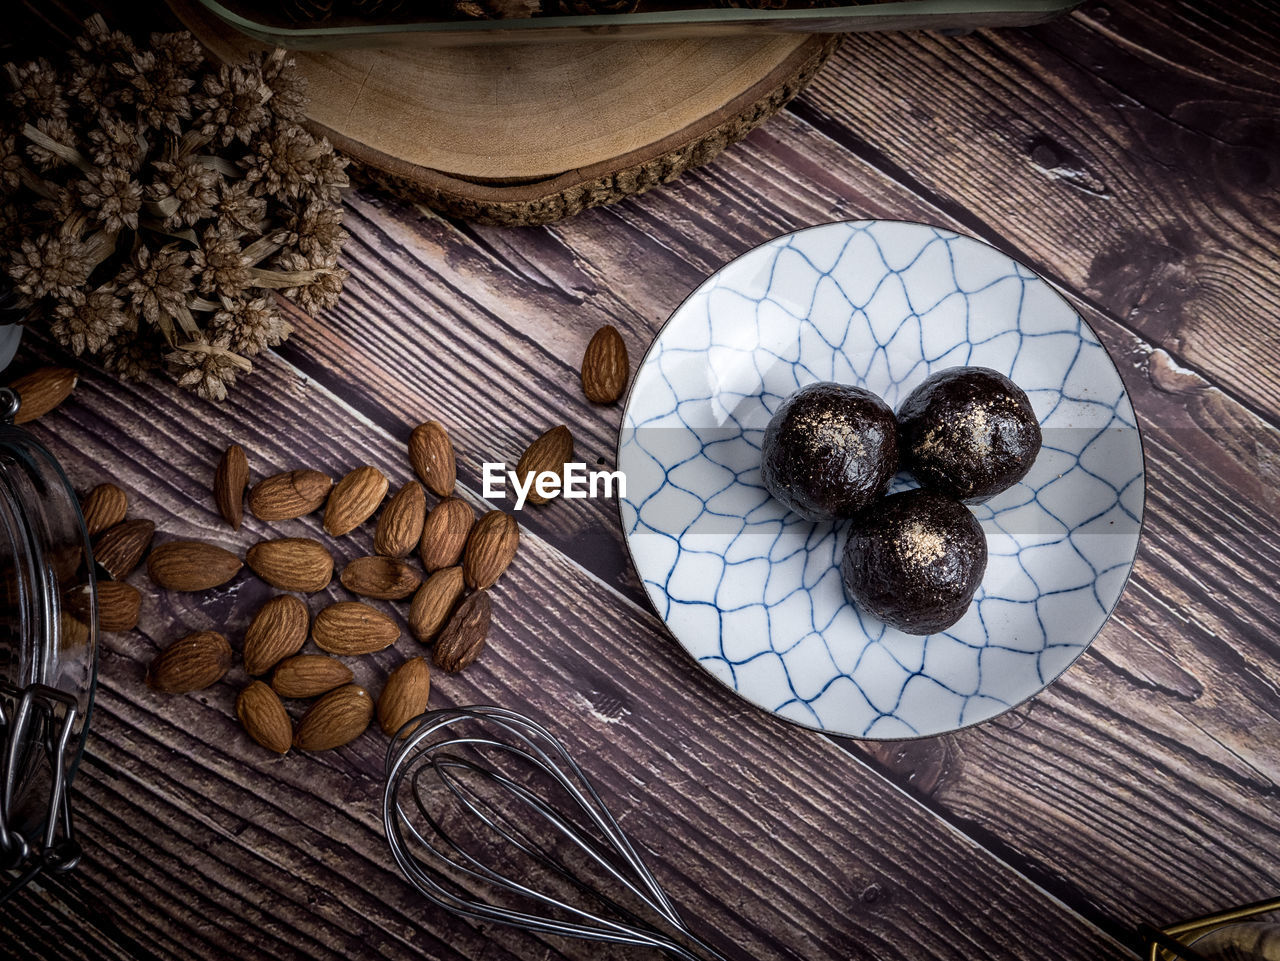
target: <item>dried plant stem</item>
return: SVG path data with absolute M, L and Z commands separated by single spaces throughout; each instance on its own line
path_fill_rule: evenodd
M 74 165 L 88 176 L 94 171 L 94 167 L 74 148 L 61 143 L 50 137 L 28 122 L 22 126 L 23 135 L 42 148 L 58 156 L 65 161 Z

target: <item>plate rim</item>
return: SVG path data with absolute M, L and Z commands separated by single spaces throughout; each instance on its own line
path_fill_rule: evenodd
M 623 497 L 616 499 L 616 510 L 628 560 L 639 581 L 648 607 L 661 623 L 663 630 L 689 661 L 722 689 L 752 709 L 794 726 L 829 736 L 875 743 L 918 741 L 946 736 L 996 721 L 1027 705 L 1055 684 L 1092 646 L 1111 619 L 1125 594 L 1136 567 L 1145 529 L 1149 488 L 1145 440 L 1139 416 L 1119 367 L 1095 329 L 1058 286 L 1037 269 L 981 238 L 947 227 L 920 221 L 883 218 L 864 218 L 855 220 L 830 220 L 779 233 L 736 254 L 705 276 L 671 311 L 652 336 L 630 379 L 621 411 L 614 448 L 614 464 L 620 466 L 627 416 L 641 369 L 646 365 L 666 330 L 683 308 L 729 266 L 780 240 L 835 226 L 904 225 L 945 232 L 985 246 L 1035 276 L 1066 306 L 1098 343 L 1117 378 L 1133 412 L 1134 428 L 1137 433 L 1143 484 L 1139 518 L 1133 554 L 1115 598 L 1093 634 L 1070 660 L 1038 689 L 990 716 L 935 732 L 887 737 L 838 731 L 781 714 L 754 701 L 706 667 L 681 640 L 656 607 L 638 567 L 623 513 Z

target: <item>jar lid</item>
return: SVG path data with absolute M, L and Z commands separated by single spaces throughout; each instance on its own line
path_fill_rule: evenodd
M 26 431 L 9 424 L 17 407 L 12 390 L 0 389 L 0 595 L 4 600 L 0 621 L 0 812 L 0 868 L 15 868 L 31 851 L 49 851 L 58 832 L 70 827 L 57 822 L 66 818 L 66 790 L 83 750 L 96 682 L 97 627 L 95 582 L 90 544 L 74 490 L 54 457 Z

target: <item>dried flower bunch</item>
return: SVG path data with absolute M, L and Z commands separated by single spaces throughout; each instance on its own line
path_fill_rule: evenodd
M 153 34 L 146 48 L 93 17 L 61 69 L 43 59 L 5 66 L 9 88 L 0 110 L 0 257 L 18 291 L 36 304 L 35 318 L 73 353 L 98 355 L 109 370 L 135 380 L 165 362 L 183 386 L 220 401 L 238 374 L 252 369 L 250 357 L 285 340 L 292 330 L 271 293 L 277 290 L 311 313 L 334 305 L 347 272 L 336 265 L 342 239 L 340 190 L 347 185 L 345 164 L 325 139 L 316 140 L 299 123 L 307 98 L 293 62 L 281 49 L 236 66 L 212 66 L 190 33 Z

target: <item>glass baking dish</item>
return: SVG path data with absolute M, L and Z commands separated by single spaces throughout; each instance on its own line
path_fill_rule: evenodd
M 380 47 L 564 41 L 578 39 L 648 39 L 769 32 L 828 33 L 920 29 L 958 31 L 997 26 L 1022 26 L 1047 21 L 1077 6 L 1080 0 L 897 0 L 849 5 L 826 5 L 830 0 L 709 0 L 726 6 L 693 6 L 708 0 L 640 0 L 635 12 L 573 14 L 541 12 L 543 0 L 460 0 L 455 4 L 413 2 L 363 4 L 381 11 L 394 6 L 395 11 L 359 16 L 328 0 L 198 0 L 199 5 L 237 30 L 261 42 L 296 50 L 319 50 L 358 46 Z M 556 10 L 599 8 L 610 0 L 544 0 Z M 508 9 L 523 12 L 524 16 L 495 17 Z

